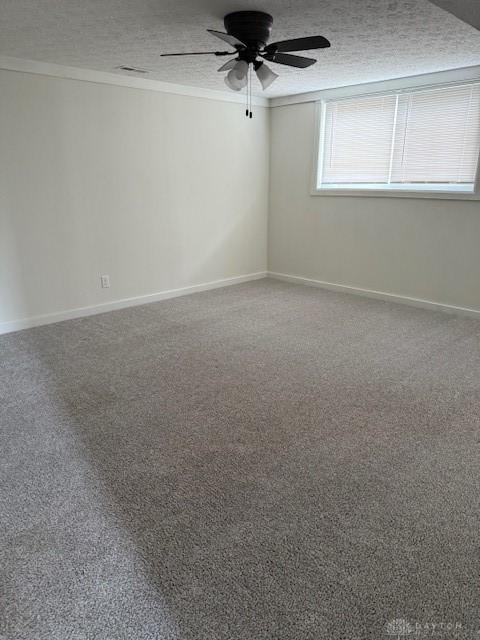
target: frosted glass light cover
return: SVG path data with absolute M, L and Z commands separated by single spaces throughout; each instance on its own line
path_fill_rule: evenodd
M 270 69 L 266 64 L 262 62 L 256 69 L 256 74 L 262 86 L 263 90 L 267 89 L 279 76 Z
M 235 91 L 239 91 L 247 85 L 248 71 L 248 65 L 246 61 L 240 60 L 235 65 L 229 72 L 225 78 L 225 82 L 229 88 Z

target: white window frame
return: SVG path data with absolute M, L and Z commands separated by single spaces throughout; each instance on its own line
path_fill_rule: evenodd
M 368 97 L 376 95 L 388 95 L 405 92 L 447 87 L 461 86 L 480 83 L 480 78 L 474 78 L 468 80 L 421 85 L 416 84 L 383 90 L 361 92 L 361 86 L 354 87 L 352 91 L 341 91 L 337 98 L 330 90 L 328 97 L 315 101 L 315 126 L 314 151 L 311 195 L 316 196 L 367 197 L 390 197 L 432 199 L 465 200 L 480 200 L 480 152 L 477 162 L 477 168 L 473 192 L 452 191 L 442 190 L 400 188 L 396 189 L 392 188 L 385 189 L 381 188 L 326 188 L 318 187 L 318 176 L 323 160 L 323 150 L 320 141 L 324 141 L 325 129 L 325 111 L 327 103 L 345 98 L 362 97 Z

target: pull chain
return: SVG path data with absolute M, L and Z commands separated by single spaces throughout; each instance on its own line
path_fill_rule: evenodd
M 246 117 L 251 119 L 253 117 L 252 108 L 252 79 L 251 66 L 249 63 L 247 74 L 246 98 Z
M 250 65 L 248 65 L 247 74 L 246 96 L 246 114 L 245 114 L 248 119 L 249 116 L 249 82 L 248 82 L 250 71 Z
M 249 114 L 250 120 L 253 116 L 252 109 L 252 65 L 249 65 Z

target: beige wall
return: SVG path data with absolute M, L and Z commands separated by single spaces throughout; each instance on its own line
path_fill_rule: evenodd
M 271 138 L 269 244 L 269 267 L 271 271 L 339 284 L 428 300 L 444 304 L 480 309 L 480 202 L 400 198 L 344 197 L 310 196 L 315 126 L 315 108 L 313 102 L 271 109 Z
M 257 107 L 253 121 L 246 121 L 243 105 L 100 84 L 6 71 L 0 71 L 0 323 L 114 301 L 261 271 L 266 269 L 266 237 L 268 198 L 268 109 Z M 110 274 L 111 289 L 101 289 L 99 275 Z
M 266 270 L 267 238 L 268 176 L 270 167 L 270 205 L 268 243 L 270 271 L 480 310 L 480 202 L 394 198 L 315 197 L 310 195 L 315 123 L 313 102 L 268 109 L 257 107 L 253 121 L 243 118 L 243 105 L 184 96 L 0 70 L 0 324 L 76 309 Z M 111 289 L 100 289 L 99 275 L 110 274 Z

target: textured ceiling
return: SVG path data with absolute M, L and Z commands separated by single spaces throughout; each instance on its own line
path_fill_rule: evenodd
M 457 17 L 480 30 L 480 0 L 430 0 L 436 5 L 450 12 Z
M 222 76 L 215 71 L 226 60 L 212 57 L 159 58 L 159 52 L 223 49 L 222 44 L 206 32 L 207 27 L 223 31 L 222 15 L 233 10 L 252 9 L 269 11 L 274 17 L 273 39 L 322 34 L 332 42 L 332 48 L 313 53 L 319 62 L 307 70 L 294 70 L 272 63 L 272 68 L 282 76 L 263 95 L 271 97 L 288 95 L 325 88 L 380 80 L 480 64 L 480 32 L 426 0 L 164 0 L 0 0 L 0 55 L 112 72 L 122 64 L 148 69 L 150 79 L 220 90 L 226 89 Z M 257 84 L 256 94 L 263 94 Z

